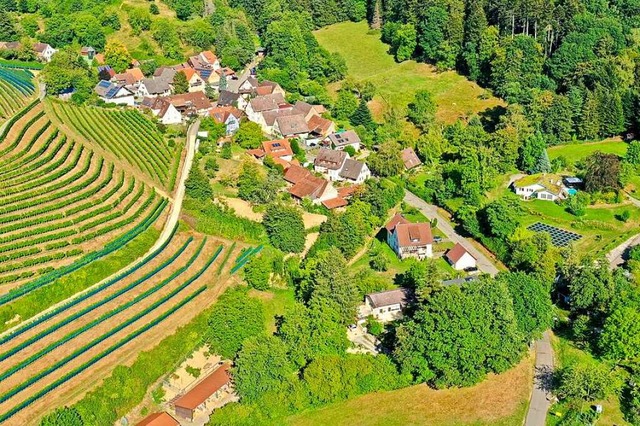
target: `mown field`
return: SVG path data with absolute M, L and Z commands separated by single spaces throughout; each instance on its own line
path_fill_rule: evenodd
M 621 157 L 625 155 L 627 150 L 627 143 L 616 139 L 613 140 L 606 140 L 598 142 L 586 143 L 579 143 L 555 146 L 548 148 L 548 154 L 550 159 L 552 160 L 559 157 L 564 157 L 570 166 L 598 151 L 605 153 L 615 154 Z
M 313 33 L 322 46 L 331 52 L 338 52 L 345 58 L 348 68 L 348 74 L 355 79 L 371 81 L 377 87 L 378 93 L 370 105 L 377 119 L 381 119 L 384 111 L 390 106 L 404 110 L 412 100 L 415 92 L 420 89 L 427 89 L 433 94 L 438 105 L 437 118 L 446 123 L 451 123 L 460 118 L 504 104 L 501 100 L 491 96 L 482 88 L 453 71 L 438 72 L 430 65 L 413 61 L 397 63 L 388 52 L 388 46 L 380 41 L 380 31 L 370 31 L 366 22 L 355 23 L 345 22 L 326 27 Z
M 533 373 L 533 357 L 526 358 L 515 367 L 501 375 L 491 375 L 481 383 L 472 387 L 457 389 L 435 390 L 423 385 L 418 385 L 393 391 L 369 394 L 319 409 L 306 412 L 287 418 L 285 424 L 299 426 L 326 424 L 334 425 L 389 426 L 427 425 L 434 426 L 478 426 L 482 425 L 511 426 L 521 425 L 525 416 L 532 385 Z

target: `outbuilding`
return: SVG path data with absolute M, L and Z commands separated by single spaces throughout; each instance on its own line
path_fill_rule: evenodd
M 465 270 L 471 268 L 475 268 L 477 263 L 476 259 L 458 242 L 452 249 L 447 252 L 445 256 L 447 260 L 455 270 Z
M 173 404 L 176 415 L 181 418 L 185 419 L 189 421 L 193 421 L 194 413 L 200 408 L 209 400 L 217 397 L 229 387 L 230 381 L 230 365 L 225 363 L 211 373 L 185 394 L 175 400 Z

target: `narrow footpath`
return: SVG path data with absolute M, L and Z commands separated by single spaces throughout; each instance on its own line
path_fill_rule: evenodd
M 99 282 L 48 308 L 37 315 L 17 324 L 13 327 L 0 334 L 0 336 L 12 333 L 15 328 L 23 326 L 35 320 L 46 313 L 76 298 L 127 270 L 133 268 L 137 265 L 145 258 L 163 245 L 171 236 L 174 228 L 178 222 L 180 215 L 185 193 L 185 183 L 191 169 L 195 154 L 197 133 L 200 125 L 200 120 L 196 120 L 189 128 L 187 134 L 186 154 L 181 173 L 177 182 L 177 185 L 173 199 L 170 199 L 170 211 L 161 233 L 158 239 L 152 247 L 143 255 L 125 267 Z
M 465 238 L 459 235 L 449 223 L 449 222 L 438 213 L 436 206 L 427 203 L 416 195 L 405 189 L 405 194 L 404 201 L 408 204 L 416 208 L 430 220 L 437 219 L 437 228 L 441 230 L 452 243 L 460 243 L 477 261 L 477 266 L 480 271 L 495 276 L 499 271 L 490 259 L 477 249 Z
M 552 379 L 554 368 L 554 356 L 550 338 L 551 336 L 550 331 L 546 330 L 541 339 L 537 340 L 535 344 L 535 357 L 534 384 L 527 416 L 525 422 L 525 426 L 545 426 L 547 414 L 551 404 L 552 395 L 551 393 Z

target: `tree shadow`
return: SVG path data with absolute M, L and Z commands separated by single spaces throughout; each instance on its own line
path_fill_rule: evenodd
M 503 106 L 498 105 L 492 108 L 489 108 L 479 113 L 479 116 L 484 129 L 489 133 L 493 133 L 500 121 L 500 119 L 508 110 Z

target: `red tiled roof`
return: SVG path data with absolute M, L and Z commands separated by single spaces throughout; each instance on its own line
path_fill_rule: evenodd
M 449 250 L 446 254 L 447 259 L 452 263 L 456 263 L 463 257 L 465 253 L 468 253 L 464 247 L 459 243 L 457 243 L 453 248 Z M 469 255 L 471 255 L 470 252 Z
M 251 149 L 246 151 L 247 155 L 251 155 L 257 158 L 262 158 L 266 155 L 265 151 L 259 148 L 255 148 L 257 149 Z
M 174 406 L 192 410 L 193 410 L 200 405 L 230 381 L 230 377 L 229 372 L 230 368 L 230 364 L 224 364 L 217 369 L 204 379 L 188 392 L 178 399 L 176 401 Z
M 406 219 L 405 219 L 403 215 L 399 213 L 397 213 L 392 218 L 385 226 L 386 230 L 390 233 L 394 231 L 394 230 L 398 224 L 406 224 L 411 223 Z
M 340 197 L 328 200 L 322 202 L 323 205 L 330 210 L 348 205 L 348 202 L 344 199 Z
M 326 135 L 329 131 L 333 123 L 332 121 L 319 116 L 315 115 L 309 119 L 308 123 L 308 127 L 310 132 L 314 132 L 322 135 Z
M 213 64 L 217 59 L 216 55 L 213 52 L 209 51 L 203 51 L 202 53 L 201 51 L 201 55 L 209 64 Z
M 150 415 L 145 418 L 140 422 L 135 425 L 138 426 L 180 426 L 179 422 L 166 412 L 160 413 L 154 413 Z
M 199 110 L 203 110 L 208 109 L 212 107 L 211 101 L 201 92 L 195 92 L 191 93 L 187 93 L 169 96 L 165 97 L 167 99 L 178 109 L 186 107 L 193 107 Z
M 221 106 L 213 108 L 209 111 L 209 115 L 218 123 L 226 123 L 227 119 L 228 119 L 229 115 L 232 115 L 239 119 L 242 117 L 243 113 L 241 110 L 232 106 Z
M 285 139 L 276 140 L 266 141 L 262 143 L 263 151 L 268 155 L 274 158 L 286 156 L 293 156 L 293 152 L 289 140 Z
M 184 68 L 179 71 L 182 72 L 186 75 L 185 76 L 187 81 L 190 81 L 193 76 L 196 72 L 193 68 L 187 67 L 189 68 Z
M 294 184 L 298 182 L 311 175 L 310 171 L 300 166 L 295 165 L 291 165 L 286 171 L 284 175 L 284 179 L 288 182 Z
M 394 232 L 397 234 L 398 243 L 399 247 L 418 247 L 434 243 L 429 223 L 401 223 L 396 225 Z
M 360 185 L 354 185 L 350 186 L 342 187 L 337 190 L 338 192 L 339 197 L 343 198 L 347 198 L 351 196 L 357 191 L 358 191 L 363 187 Z
M 298 198 L 310 197 L 312 199 L 318 198 L 322 193 L 328 184 L 329 183 L 325 180 L 312 175 L 309 175 L 296 183 L 295 185 L 288 190 L 294 196 Z

